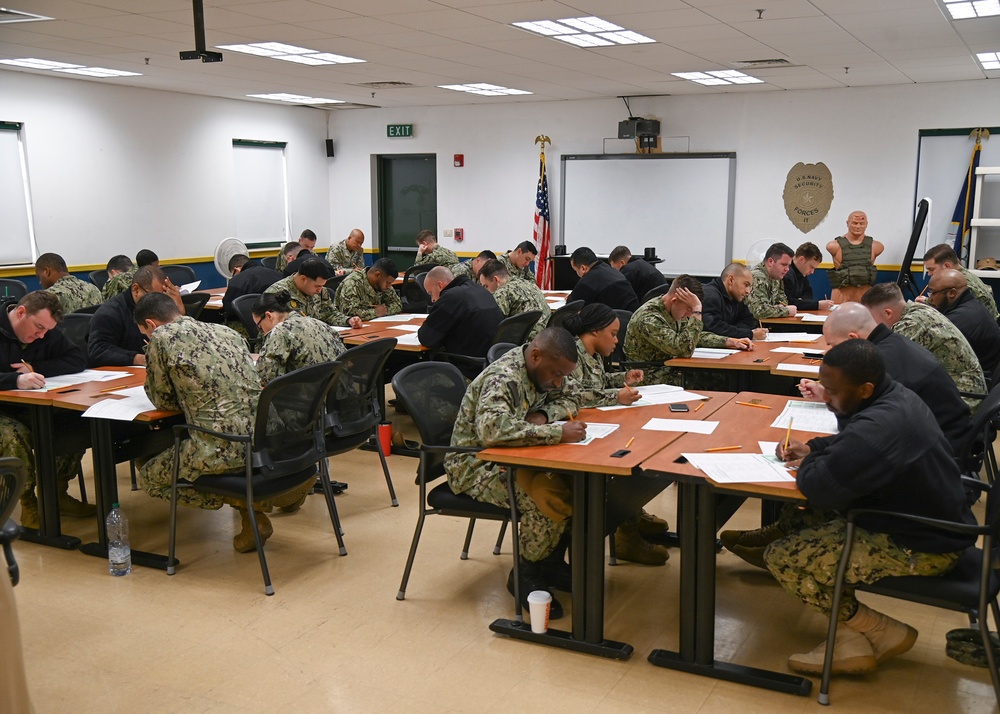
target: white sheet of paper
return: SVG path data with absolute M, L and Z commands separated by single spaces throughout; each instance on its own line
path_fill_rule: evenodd
M 415 333 L 405 334 L 400 336 L 396 338 L 398 344 L 405 345 L 409 345 L 418 346 L 422 343 L 419 342 L 418 335 L 414 332 Z
M 693 358 L 716 359 L 722 359 L 739 351 L 738 350 L 715 348 L 696 348 L 691 355 Z
M 708 397 L 696 393 L 685 391 L 679 387 L 675 387 L 670 391 L 647 391 L 651 387 L 636 387 L 641 395 L 640 399 L 630 405 L 617 405 L 598 407 L 599 410 L 605 411 L 619 409 L 625 409 L 634 407 L 659 405 L 704 400 Z M 663 385 L 651 385 L 656 388 Z
M 130 421 L 143 412 L 154 410 L 155 406 L 150 402 L 142 386 L 119 390 L 110 394 L 122 395 L 126 398 L 110 398 L 101 400 L 89 408 L 82 415 L 86 417 Z
M 788 353 L 793 354 L 814 353 L 821 354 L 826 352 L 815 347 L 803 347 L 783 346 L 768 350 L 773 353 Z
M 400 313 L 395 315 L 387 315 L 382 317 L 378 317 L 368 321 L 374 323 L 389 322 L 407 322 L 415 316 L 407 313 Z
M 182 294 L 186 293 L 190 293 L 196 290 L 201 284 L 201 279 L 191 283 L 183 284 L 179 289 Z
M 820 334 L 813 334 L 802 332 L 769 332 L 766 338 L 765 342 L 813 342 L 820 338 Z
M 599 438 L 603 438 L 617 430 L 620 426 L 617 424 L 597 423 L 593 422 L 586 422 L 586 437 L 582 441 L 576 442 L 570 442 L 576 445 L 586 445 Z M 559 426 L 563 425 L 567 423 L 566 421 L 555 421 L 551 423 Z
M 339 333 L 346 332 L 352 330 L 353 328 L 346 326 L 334 326 L 330 325 L 329 328 Z
M 547 303 L 551 310 L 556 310 L 566 305 L 566 301 L 563 299 L 558 300 L 547 300 Z
M 693 465 L 704 472 L 713 480 L 719 483 L 748 483 L 791 482 L 795 479 L 782 467 L 768 460 L 761 454 L 692 453 L 682 454 Z
M 820 365 L 807 365 L 783 363 L 779 365 L 778 369 L 785 371 L 789 371 L 812 375 L 818 375 L 819 373 Z
M 822 403 L 789 400 L 781 413 L 770 426 L 785 429 L 789 426 L 789 419 L 793 419 L 793 431 L 804 431 L 828 434 L 834 434 L 838 432 L 836 416 Z
M 46 377 L 44 388 L 39 390 L 14 390 L 17 391 L 30 391 L 37 392 L 54 390 L 86 383 L 93 382 L 109 381 L 120 378 L 130 376 L 130 373 L 125 371 L 114 371 L 92 370 L 89 369 L 76 373 L 50 377 Z
M 420 329 L 421 325 L 417 324 L 401 324 L 399 325 L 395 325 L 391 328 L 393 329 L 410 332 L 416 332 Z
M 682 419 L 656 418 L 652 418 L 641 428 L 645 430 L 671 432 L 686 432 L 704 434 L 712 434 L 719 423 L 718 421 L 705 421 Z
M 801 316 L 801 322 L 818 322 L 820 323 L 825 322 L 828 316 L 808 313 L 803 313 Z

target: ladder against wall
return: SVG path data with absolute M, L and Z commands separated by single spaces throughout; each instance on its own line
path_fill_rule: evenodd
M 970 224 L 969 267 L 974 274 L 982 278 L 1000 278 L 1000 270 L 975 270 L 975 266 L 980 259 L 988 257 L 995 258 L 1000 265 L 1000 167 L 977 167 L 976 172 L 975 203 Z M 984 200 L 989 207 L 984 210 Z

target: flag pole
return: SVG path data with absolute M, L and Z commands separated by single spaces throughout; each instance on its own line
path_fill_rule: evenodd
M 534 223 L 533 240 L 538 251 L 538 264 L 536 270 L 536 284 L 543 290 L 552 288 L 554 270 L 549 258 L 551 235 L 546 167 L 545 145 L 553 143 L 547 135 L 537 135 L 533 143 L 541 145 L 539 160 L 539 176 L 537 185 Z

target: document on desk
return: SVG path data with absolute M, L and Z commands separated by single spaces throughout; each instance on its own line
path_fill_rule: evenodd
M 90 382 L 110 381 L 116 379 L 131 376 L 131 372 L 123 371 L 92 370 L 88 369 L 81 372 L 50 377 L 46 377 L 44 388 L 37 390 L 15 390 L 19 391 L 31 391 L 36 392 L 56 390 Z
M 703 421 L 687 419 L 652 418 L 641 428 L 645 430 L 671 432 L 686 432 L 704 434 L 712 434 L 719 423 L 718 421 Z
M 401 313 L 394 315 L 388 315 L 375 318 L 369 321 L 373 323 L 392 322 L 407 322 L 415 316 L 413 314 Z
M 822 335 L 802 332 L 769 332 L 764 340 L 767 342 L 812 342 L 819 339 Z
M 397 337 L 397 344 L 402 345 L 420 346 L 421 342 L 420 344 L 417 333 L 410 333 L 412 334 L 407 334 Z
M 355 329 L 348 326 L 335 326 L 329 325 L 330 329 L 336 332 L 340 333 L 349 331 Z
M 614 405 L 597 408 L 600 410 L 605 411 L 645 406 L 659 405 L 704 400 L 709 398 L 703 395 L 683 390 L 681 387 L 670 385 L 649 385 L 634 388 L 640 393 L 640 399 L 630 405 Z
M 836 416 L 822 403 L 789 400 L 781 413 L 770 426 L 776 428 L 787 429 L 790 420 L 794 420 L 793 431 L 803 431 L 827 434 L 834 434 L 838 432 Z
M 197 289 L 201 285 L 201 280 L 199 280 L 194 282 L 181 285 L 179 289 L 181 294 L 189 294 Z
M 740 350 L 718 348 L 696 348 L 691 355 L 692 358 L 713 359 L 722 359 L 728 356 L 739 352 Z
M 801 373 L 805 375 L 819 375 L 820 364 L 813 365 L 791 364 L 783 362 L 777 367 L 782 371 L 787 371 Z
M 820 323 L 825 322 L 828 316 L 827 315 L 823 315 L 807 313 L 801 313 L 801 322 L 818 322 Z
M 682 455 L 694 466 L 704 472 L 716 483 L 748 483 L 791 482 L 795 480 L 784 467 L 770 461 L 762 454 L 683 453 Z
M 605 437 L 617 430 L 620 426 L 617 424 L 597 423 L 593 422 L 586 422 L 586 438 L 578 442 L 570 442 L 575 445 L 587 445 L 591 443 L 596 439 Z M 567 423 L 566 421 L 555 421 L 551 423 L 560 426 Z
M 391 329 L 412 332 L 418 332 L 421 326 L 420 324 L 401 324 L 399 325 L 393 325 Z
M 807 353 L 814 354 L 825 354 L 825 351 L 815 347 L 802 347 L 784 346 L 782 347 L 772 348 L 769 352 L 776 353 L 803 354 Z
M 548 305 L 551 310 L 556 310 L 560 308 L 565 306 L 566 302 L 564 298 L 560 300 L 547 300 Z
M 89 408 L 82 414 L 86 417 L 130 421 L 143 412 L 155 410 L 156 408 L 149 400 L 142 385 L 109 393 L 109 395 L 118 395 L 125 398 L 117 398 L 103 399 Z

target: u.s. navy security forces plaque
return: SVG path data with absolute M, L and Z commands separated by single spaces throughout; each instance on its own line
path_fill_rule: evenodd
M 788 173 L 784 187 L 783 198 L 786 214 L 792 223 L 803 233 L 807 233 L 819 225 L 826 217 L 831 206 L 834 193 L 830 170 L 823 163 L 805 164 L 799 162 Z

